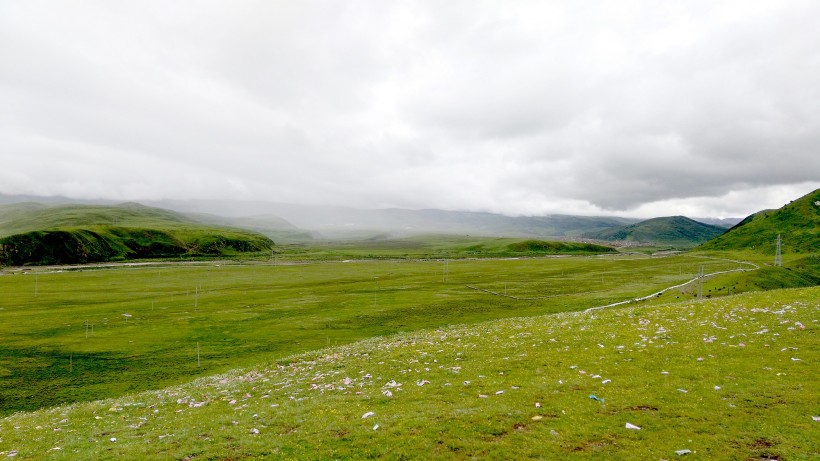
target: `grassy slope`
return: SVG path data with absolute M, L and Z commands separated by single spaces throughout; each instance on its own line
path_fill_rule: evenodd
M 34 264 L 70 264 L 140 258 L 164 258 L 185 255 L 228 255 L 247 252 L 270 251 L 272 243 L 268 238 L 256 233 L 235 229 L 206 226 L 175 212 L 133 204 L 115 206 L 67 205 L 48 207 L 36 204 L 1 205 L 0 236 L 5 236 L 0 241 L 5 247 L 0 253 L 0 262 L 11 265 Z
M 792 202 L 777 210 L 766 210 L 753 214 L 721 236 L 700 246 L 699 249 L 708 250 L 753 250 L 759 253 L 774 256 L 777 236 L 781 234 L 783 255 L 802 254 L 820 251 L 820 204 L 820 188 Z
M 693 220 L 682 216 L 674 216 L 649 219 L 632 225 L 585 234 L 586 237 L 604 240 L 619 241 L 651 242 L 658 244 L 674 245 L 681 247 L 691 247 L 709 240 L 726 232 L 725 228 L 702 223 Z
M 340 238 L 349 232 L 360 233 L 387 232 L 402 235 L 412 235 L 436 233 L 451 234 L 466 234 L 483 236 L 546 237 L 568 237 L 577 236 L 586 231 L 604 229 L 631 223 L 636 221 L 630 219 L 613 217 L 595 217 L 560 215 L 514 217 L 490 213 L 437 210 L 410 210 L 402 209 L 358 210 L 335 207 L 313 208 L 300 207 L 296 210 L 284 210 L 280 213 L 301 228 L 317 230 L 326 236 Z
M 689 449 L 697 459 L 816 459 L 820 454 L 820 424 L 811 419 L 819 414 L 816 374 L 820 360 L 818 345 L 820 288 L 778 291 L 653 307 L 639 305 L 618 309 L 514 319 L 381 338 L 300 355 L 269 366 L 202 379 L 187 385 L 120 398 L 14 415 L 0 420 L 0 455 L 15 453 L 17 459 L 355 459 L 382 457 L 393 459 L 673 459 L 676 450 Z M 625 429 L 626 422 L 642 429 Z
M 453 324 L 581 309 L 639 297 L 692 278 L 703 264 L 706 272 L 737 268 L 738 264 L 683 255 L 657 258 L 618 256 L 539 258 L 512 260 L 372 261 L 301 264 L 219 266 L 214 264 L 134 267 L 117 269 L 52 272 L 41 270 L 0 276 L 0 403 L 0 414 L 69 402 L 102 398 L 188 381 L 194 376 L 217 372 L 291 354 L 376 336 Z M 201 348 L 201 367 L 195 362 L 197 342 Z M 503 294 L 507 297 L 471 289 L 466 286 Z
M 114 226 L 145 228 L 161 228 L 179 226 L 199 226 L 199 222 L 172 211 L 149 207 L 133 203 L 126 203 L 116 206 L 88 205 L 64 205 L 50 206 L 34 203 L 25 203 L 21 204 L 0 205 L 0 237 L 47 229 L 87 226 Z

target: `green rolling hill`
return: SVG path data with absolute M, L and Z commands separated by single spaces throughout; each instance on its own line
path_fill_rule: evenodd
M 612 241 L 623 241 L 675 246 L 680 247 L 692 247 L 716 237 L 724 233 L 726 229 L 721 227 L 702 223 L 683 216 L 673 216 L 649 219 L 638 223 L 617 228 L 585 233 L 584 237 L 601 240 Z
M 760 270 L 739 276 L 736 282 L 752 287 L 767 289 L 783 287 L 814 286 L 820 285 L 820 188 L 776 210 L 764 210 L 751 215 L 719 237 L 703 244 L 696 249 L 734 254 L 744 254 L 748 257 L 760 258 L 764 265 Z M 781 239 L 782 268 L 774 265 L 778 235 Z
M 761 253 L 774 255 L 778 235 L 782 236 L 782 254 L 793 253 L 807 254 L 820 252 L 820 188 L 776 210 L 765 210 L 751 215 L 722 235 L 700 246 L 699 249 L 708 250 L 751 250 Z
M 40 264 L 66 264 L 188 256 L 226 256 L 252 252 L 270 251 L 273 242 L 267 237 L 250 231 L 204 224 L 176 212 L 129 203 L 114 206 L 92 205 L 67 205 L 49 206 L 37 203 L 0 204 L 0 264 L 13 265 Z
M 135 203 L 125 203 L 113 206 L 99 205 L 59 205 L 53 206 L 30 202 L 0 205 L 0 237 L 40 230 L 68 227 L 95 226 L 154 227 L 172 227 L 184 225 L 202 225 L 199 221 L 170 210 L 150 207 Z

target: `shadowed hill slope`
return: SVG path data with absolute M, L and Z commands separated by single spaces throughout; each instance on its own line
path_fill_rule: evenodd
M 41 264 L 69 264 L 150 258 L 162 258 L 184 256 L 222 256 L 250 252 L 269 251 L 273 243 L 269 238 L 253 232 L 223 227 L 207 226 L 176 212 L 129 203 L 116 206 L 82 205 L 47 206 L 34 203 L 0 205 L 0 263 L 10 265 Z

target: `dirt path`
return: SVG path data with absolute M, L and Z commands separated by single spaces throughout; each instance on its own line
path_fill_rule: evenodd
M 700 256 L 701 258 L 710 259 L 748 265 L 754 268 L 746 269 L 741 268 L 723 271 L 714 272 L 698 276 L 686 282 L 665 288 L 661 290 L 645 296 L 637 298 L 633 298 L 618 302 L 586 309 L 582 312 L 591 312 L 593 311 L 625 304 L 647 300 L 660 295 L 668 291 L 680 288 L 705 278 L 717 275 L 736 272 L 743 272 L 757 270 L 761 267 L 748 261 L 733 260 L 721 258 L 716 258 L 704 256 Z M 480 288 L 470 285 L 464 285 L 470 289 L 483 292 L 497 296 L 518 300 L 535 300 L 552 298 L 562 296 L 570 296 L 576 293 L 569 293 L 557 295 L 529 298 L 521 298 Z
M 627 300 L 602 306 L 599 306 L 586 309 L 584 312 L 589 312 L 606 308 L 625 304 L 635 302 L 643 301 L 662 294 L 668 291 L 682 287 L 698 281 L 707 277 L 728 273 L 758 270 L 760 267 L 753 263 L 746 261 L 733 260 L 707 257 L 702 257 L 705 258 L 738 263 L 753 266 L 753 269 L 742 269 L 740 268 L 731 270 L 715 272 L 696 277 L 684 283 L 668 287 L 664 289 L 646 296 Z

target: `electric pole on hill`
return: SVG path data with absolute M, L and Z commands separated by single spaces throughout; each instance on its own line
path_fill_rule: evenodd
M 774 263 L 774 266 L 779 267 L 783 266 L 782 265 L 781 240 L 781 237 L 779 233 L 776 242 L 776 251 Z

